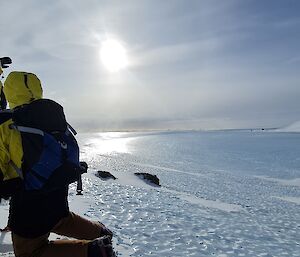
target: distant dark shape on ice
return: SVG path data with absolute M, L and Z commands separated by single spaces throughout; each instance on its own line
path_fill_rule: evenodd
M 96 176 L 102 179 L 106 179 L 104 180 L 111 179 L 116 180 L 117 178 L 109 172 L 105 171 L 97 171 L 97 172 Z
M 160 186 L 159 178 L 155 175 L 154 175 L 147 173 L 133 173 L 137 176 L 142 179 L 148 181 L 146 182 L 150 182 L 150 183 L 155 185 Z

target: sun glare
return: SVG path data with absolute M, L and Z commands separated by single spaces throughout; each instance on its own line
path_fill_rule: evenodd
M 100 57 L 103 64 L 108 71 L 112 72 L 116 72 L 120 70 L 125 68 L 128 64 L 127 54 L 125 48 L 123 47 L 121 43 L 116 40 L 108 39 L 102 43 L 100 51 Z
M 110 132 L 104 132 L 102 133 L 98 133 L 98 136 L 92 138 L 88 140 L 87 139 L 87 144 L 83 146 L 82 153 L 84 155 L 102 154 L 123 153 L 130 153 L 129 143 L 134 139 L 130 137 L 121 137 L 126 133 Z

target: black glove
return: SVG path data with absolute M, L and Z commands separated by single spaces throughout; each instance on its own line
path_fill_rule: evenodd
M 81 174 L 86 173 L 87 173 L 88 168 L 88 164 L 85 162 L 80 162 L 81 172 Z
M 4 57 L 0 58 L 0 66 L 3 68 L 7 68 L 9 64 L 13 63 L 12 62 L 11 58 L 7 57 Z

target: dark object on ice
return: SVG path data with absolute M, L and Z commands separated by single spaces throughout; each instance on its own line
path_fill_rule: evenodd
M 154 184 L 158 186 L 160 186 L 159 179 L 156 175 L 154 175 L 147 173 L 133 173 L 137 176 L 145 180 L 146 180 L 152 184 Z
M 111 172 L 103 171 L 97 171 L 97 175 L 95 175 L 103 179 L 112 179 L 116 180 L 117 178 L 110 173 Z

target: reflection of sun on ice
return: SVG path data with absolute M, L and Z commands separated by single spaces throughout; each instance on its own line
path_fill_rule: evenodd
M 128 64 L 128 60 L 126 51 L 122 44 L 116 40 L 110 39 L 108 39 L 102 43 L 100 51 L 100 57 L 103 64 L 110 72 L 116 72 L 120 70 L 125 68 Z
M 133 138 L 123 138 L 118 136 L 120 136 L 118 132 L 115 132 L 111 133 L 102 133 L 98 134 L 100 137 L 93 138 L 88 141 L 88 149 L 84 149 L 89 153 L 87 154 L 100 154 L 121 153 L 129 153 L 128 144 L 132 139 Z
M 98 147 L 99 152 L 104 153 L 111 153 L 115 152 L 120 153 L 126 153 L 128 152 L 128 148 L 127 145 L 128 139 L 121 138 L 123 139 L 119 139 L 103 140 L 99 145 L 99 149 Z

